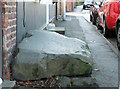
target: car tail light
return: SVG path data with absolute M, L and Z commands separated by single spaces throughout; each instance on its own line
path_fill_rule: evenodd
M 99 12 L 99 9 L 97 9 L 97 12 Z

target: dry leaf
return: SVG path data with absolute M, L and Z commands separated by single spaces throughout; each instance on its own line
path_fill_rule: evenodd
M 98 71 L 100 70 L 96 68 L 93 70 Z

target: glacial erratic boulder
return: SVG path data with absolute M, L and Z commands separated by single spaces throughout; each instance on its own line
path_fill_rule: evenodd
M 74 38 L 69 38 L 67 37 L 54 32 L 42 31 L 36 30 L 38 31 L 32 31 L 28 33 L 32 35 L 32 36 L 28 38 L 26 38 L 18 45 L 19 51 L 18 55 L 16 56 L 16 60 L 13 64 L 12 68 L 13 74 L 13 78 L 19 80 L 27 81 L 28 80 L 38 80 L 41 78 L 46 78 L 50 76 L 60 75 L 71 76 L 82 75 L 86 75 L 91 74 L 93 61 L 92 60 L 92 56 L 86 43 L 78 39 Z

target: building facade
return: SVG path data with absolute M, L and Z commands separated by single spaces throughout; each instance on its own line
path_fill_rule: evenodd
M 66 0 L 66 12 L 67 12 L 74 11 L 72 10 L 76 7 L 77 3 L 76 0 Z M 63 0 L 59 0 L 58 3 L 58 15 L 63 15 Z
M 5 79 L 10 80 L 10 79 L 12 75 L 11 66 L 13 61 L 15 61 L 14 57 L 17 55 L 17 51 L 16 49 L 18 44 L 24 39 L 25 35 L 28 30 L 33 30 L 40 29 L 42 30 L 47 24 L 49 22 L 55 17 L 55 5 L 51 4 L 42 4 L 38 2 L 36 3 L 36 0 L 35 1 L 35 2 L 15 2 L 15 0 L 2 0 L 0 3 L 0 79 L 7 80 Z

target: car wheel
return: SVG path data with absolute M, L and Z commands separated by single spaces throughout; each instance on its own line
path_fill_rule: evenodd
M 87 8 L 85 7 L 87 6 L 83 5 L 83 9 Z
M 99 17 L 97 15 L 96 21 L 96 25 L 99 30 L 100 28 L 99 21 Z
M 109 36 L 109 30 L 106 24 L 105 18 L 104 20 L 104 26 L 103 30 L 103 34 L 107 39 Z
M 92 20 L 93 25 L 96 25 L 95 18 L 93 15 Z
M 96 25 L 99 30 L 102 30 L 103 29 L 101 25 L 100 27 L 100 23 L 99 18 L 97 15 L 96 21 Z
M 92 21 L 92 16 L 90 14 L 90 21 Z
M 117 39 L 117 45 L 119 50 L 120 50 L 120 23 L 118 24 L 119 26 L 118 26 Z

